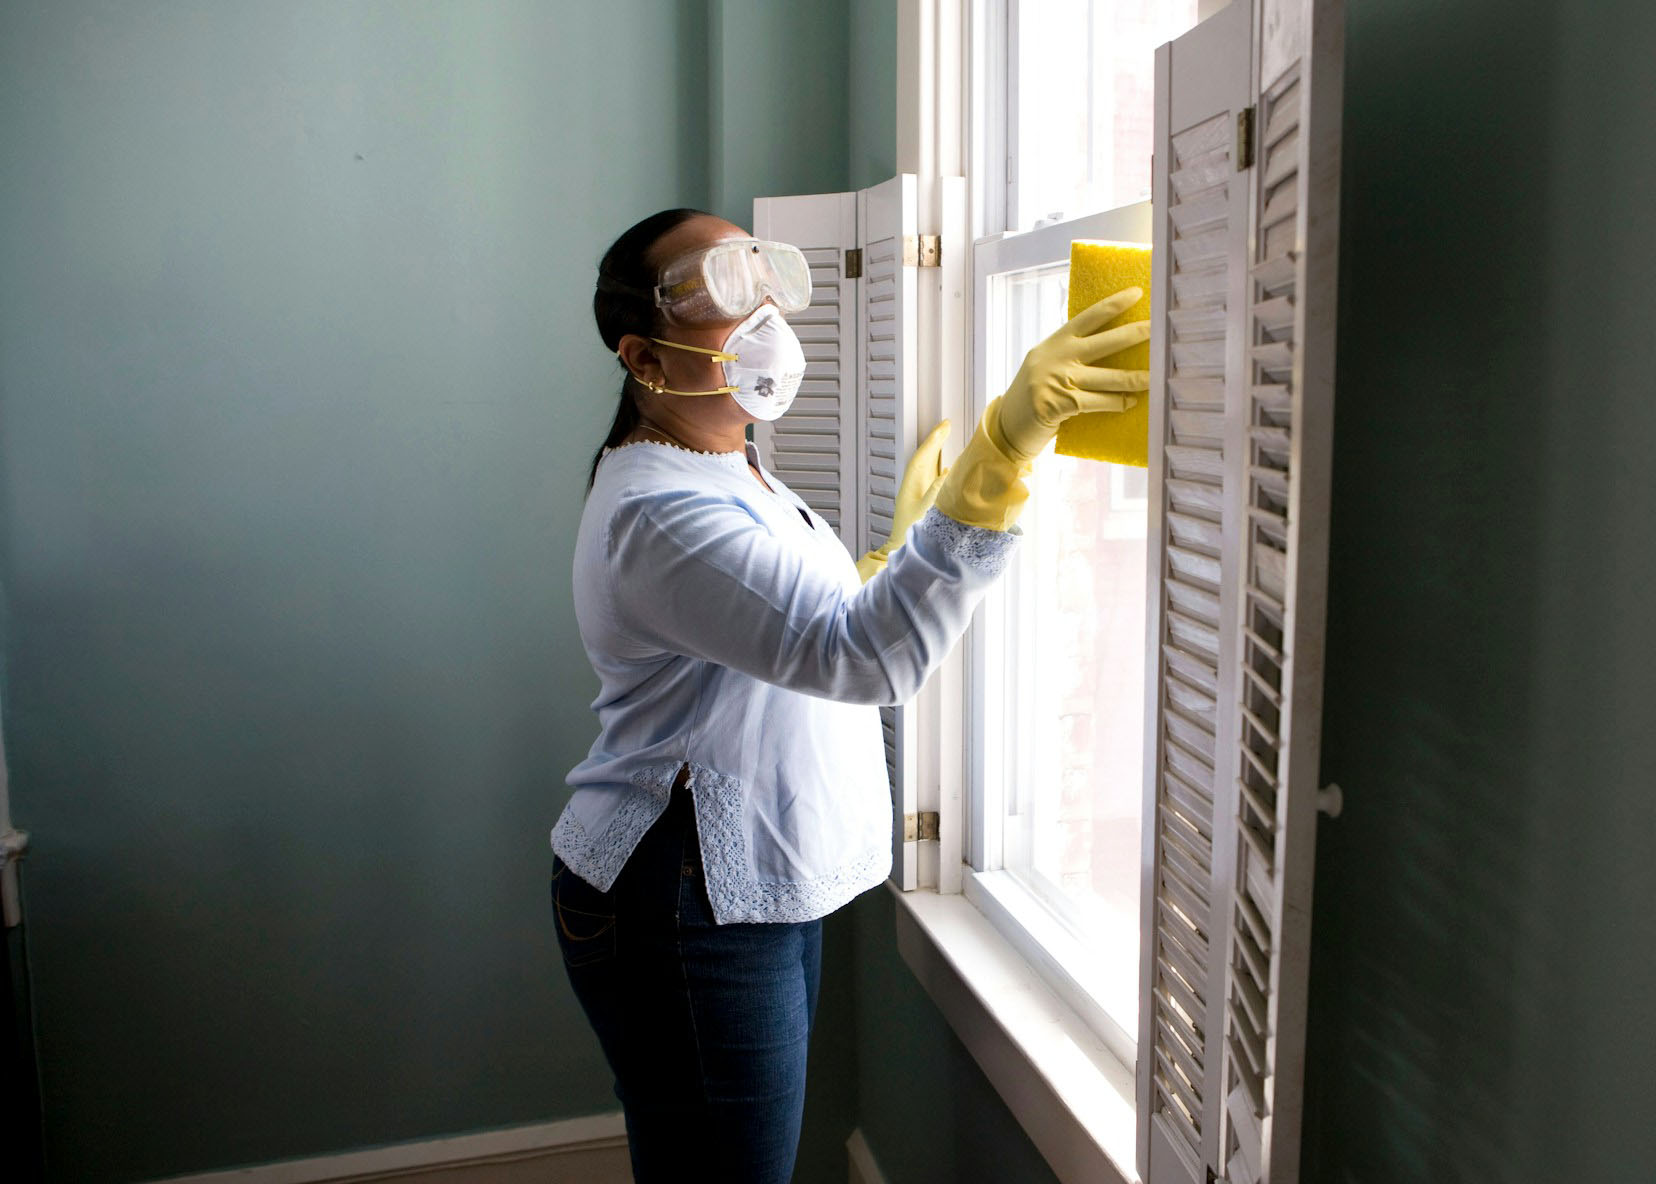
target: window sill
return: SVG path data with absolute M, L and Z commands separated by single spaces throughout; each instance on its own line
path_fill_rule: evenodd
M 901 956 L 930 995 L 1060 1180 L 1136 1184 L 1135 1076 L 1076 1013 L 1064 1004 L 977 908 L 960 895 L 941 895 L 929 889 L 903 893 L 888 884 L 896 900 L 896 934 Z

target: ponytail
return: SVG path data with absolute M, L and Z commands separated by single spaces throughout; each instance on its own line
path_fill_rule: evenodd
M 653 296 L 657 269 L 647 255 L 662 235 L 703 212 L 695 209 L 677 208 L 658 212 L 628 228 L 609 248 L 599 265 L 599 275 L 593 298 L 593 310 L 599 333 L 609 351 L 616 354 L 622 337 L 631 334 L 646 336 L 656 335 L 658 315 Z M 622 381 L 615 417 L 603 444 L 593 457 L 587 487 L 590 492 L 605 451 L 619 445 L 641 422 L 636 398 L 636 381 L 628 372 Z
M 634 381 L 629 374 L 623 381 L 614 419 L 603 444 L 595 454 L 591 463 L 587 485 L 588 492 L 595 481 L 598 465 L 608 450 L 617 446 L 639 426 L 640 414 L 633 392 Z

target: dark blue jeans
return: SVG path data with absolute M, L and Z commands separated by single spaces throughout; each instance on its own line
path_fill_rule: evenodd
M 555 857 L 551 891 L 559 941 L 570 980 L 606 1055 L 624 1111 L 634 1177 L 638 1184 L 711 1178 L 732 1184 L 785 1184 L 793 1172 L 803 1108 L 808 1040 L 816 1006 L 820 973 L 821 923 L 715 925 L 703 878 L 693 807 L 686 787 L 675 787 L 669 808 L 642 840 L 610 892 L 600 894 Z

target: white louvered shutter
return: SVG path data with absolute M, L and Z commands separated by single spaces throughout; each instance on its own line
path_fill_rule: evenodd
M 1226 772 L 1235 779 L 1233 906 L 1229 914 L 1223 1088 L 1225 1102 L 1218 1169 L 1231 1184 L 1289 1184 L 1298 1179 L 1314 845 L 1318 805 L 1326 582 L 1332 446 L 1344 13 L 1343 0 L 1256 0 L 1255 165 L 1250 181 L 1245 398 L 1235 430 L 1243 464 L 1235 751 Z
M 1236 159 L 1237 116 L 1248 101 L 1249 4 L 1234 0 L 1231 6 L 1158 52 L 1156 61 L 1150 483 L 1151 487 L 1148 711 L 1144 849 L 1151 879 L 1144 890 L 1138 1084 L 1140 1174 L 1150 1184 L 1200 1184 L 1217 1145 L 1218 1099 L 1208 1080 L 1217 1055 L 1217 1003 L 1222 991 L 1216 923 L 1223 917 L 1223 848 L 1215 841 L 1215 820 L 1224 794 L 1217 771 L 1228 742 L 1227 670 L 1234 670 L 1234 644 L 1226 628 L 1227 610 L 1235 600 L 1235 457 L 1226 442 L 1226 409 L 1239 401 L 1247 206 L 1245 179 Z
M 1291 1182 L 1298 1178 L 1306 987 L 1316 808 L 1332 405 L 1342 7 L 1325 0 L 1235 0 L 1230 7 L 1157 54 L 1155 198 L 1158 250 L 1155 262 L 1152 397 L 1152 720 L 1148 729 L 1145 916 L 1139 1069 L 1139 1171 L 1148 1184 Z M 1240 158 L 1239 114 L 1251 122 L 1251 168 Z
M 916 445 L 916 350 L 917 282 L 913 255 L 917 225 L 917 181 L 913 174 L 903 174 L 858 194 L 863 276 L 861 281 L 862 395 L 860 402 L 861 473 L 863 501 L 856 555 L 880 546 L 890 534 L 898 480 Z M 893 879 L 903 890 L 914 890 L 918 881 L 918 844 L 916 835 L 905 828 L 905 819 L 919 815 L 914 710 L 904 707 L 880 708 L 894 803 Z
M 908 173 L 861 192 L 755 199 L 754 235 L 800 245 L 812 267 L 813 295 L 810 308 L 788 318 L 804 345 L 808 363 L 805 382 L 793 407 L 777 422 L 755 424 L 754 438 L 763 462 L 836 528 L 854 558 L 882 544 L 890 533 L 897 481 L 916 444 L 916 274 L 917 181 Z M 918 840 L 907 836 L 904 819 L 918 817 L 914 712 L 908 708 L 880 708 L 894 809 L 893 880 L 906 891 L 917 885 Z M 846 275 L 847 250 L 860 270 L 860 278 Z
M 800 392 L 786 415 L 776 421 L 755 423 L 754 440 L 762 461 L 832 526 L 855 555 L 861 555 L 856 528 L 861 491 L 857 438 L 857 386 L 861 368 L 860 353 L 858 281 L 845 275 L 846 254 L 857 246 L 857 196 L 854 192 L 755 199 L 753 232 L 756 238 L 793 243 L 802 249 L 812 270 L 811 306 L 787 317 L 806 351 L 807 370 Z

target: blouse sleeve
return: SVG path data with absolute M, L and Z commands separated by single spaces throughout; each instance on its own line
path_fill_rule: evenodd
M 645 645 L 723 665 L 774 685 L 846 703 L 897 704 L 912 698 L 964 630 L 977 602 L 1003 569 L 1019 534 L 963 525 L 932 509 L 915 527 L 881 572 L 857 589 L 769 531 L 741 505 L 698 490 L 650 491 L 622 497 L 611 520 L 608 544 L 612 605 L 617 626 Z

